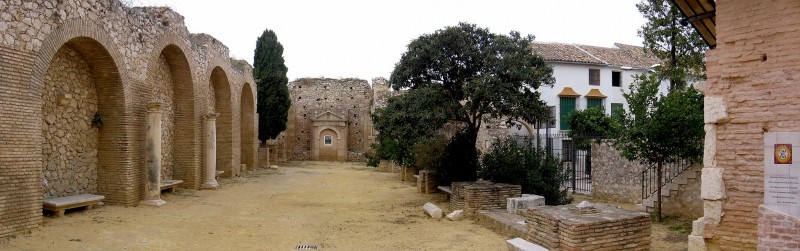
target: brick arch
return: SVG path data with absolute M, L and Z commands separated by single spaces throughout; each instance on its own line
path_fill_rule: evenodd
M 177 34 L 169 32 L 162 35 L 155 44 L 156 51 L 151 55 L 148 64 L 148 84 L 152 85 L 156 84 L 155 79 L 159 79 L 160 68 L 163 64 L 162 60 L 166 61 L 171 81 L 172 99 L 165 109 L 170 109 L 173 118 L 166 121 L 172 123 L 162 125 L 163 130 L 169 130 L 171 142 L 163 142 L 162 151 L 171 153 L 172 159 L 171 163 L 164 160 L 162 170 L 171 171 L 171 178 L 185 181 L 184 186 L 192 188 L 198 188 L 201 180 L 201 142 L 200 137 L 202 116 L 198 111 L 198 103 L 195 99 L 196 93 L 193 81 L 192 69 L 197 69 L 192 59 L 188 60 L 187 55 L 192 55 L 188 43 Z M 150 86 L 150 90 L 156 90 L 156 86 Z
M 532 137 L 534 135 L 532 127 L 526 122 L 518 120 L 514 120 L 514 124 L 515 123 L 521 124 L 522 128 L 519 129 L 523 129 L 527 132 L 528 136 L 528 137 Z M 511 127 L 516 127 L 516 125 L 512 125 Z M 509 128 L 509 129 L 513 129 L 512 128 Z M 516 129 L 517 128 L 513 128 L 514 129 Z
M 242 86 L 240 101 L 241 102 L 240 109 L 240 133 L 241 141 L 240 139 L 241 163 L 246 165 L 248 170 L 255 170 L 257 145 L 256 115 L 255 98 L 255 93 L 250 83 L 245 82 Z
M 97 111 L 103 118 L 103 125 L 97 132 L 97 193 L 106 196 L 106 203 L 133 205 L 139 201 L 138 192 L 130 187 L 136 187 L 136 173 L 133 163 L 133 139 L 129 120 L 127 115 L 131 113 L 126 106 L 130 91 L 126 87 L 131 85 L 126 67 L 120 67 L 124 62 L 119 49 L 107 33 L 103 32 L 103 28 L 90 21 L 84 20 L 68 20 L 45 38 L 41 49 L 36 56 L 30 82 L 29 95 L 38 105 L 34 111 L 33 118 L 43 118 L 43 98 L 46 76 L 56 53 L 63 48 L 76 51 L 81 59 L 88 65 L 90 77 L 94 83 L 98 100 Z M 43 124 L 39 123 L 37 130 L 41 130 Z M 44 143 L 44 138 L 39 141 Z
M 211 71 L 209 78 L 211 84 L 212 96 L 214 111 L 220 114 L 216 120 L 217 132 L 216 144 L 217 146 L 217 170 L 225 171 L 222 177 L 233 177 L 234 164 L 233 153 L 234 149 L 233 145 L 233 108 L 231 86 L 227 72 L 221 67 L 214 67 Z

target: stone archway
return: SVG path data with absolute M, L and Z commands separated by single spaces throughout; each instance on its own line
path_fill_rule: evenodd
M 348 147 L 347 135 L 348 133 L 348 126 L 347 122 L 344 118 L 344 116 L 338 115 L 330 111 L 326 111 L 312 119 L 312 126 L 313 130 L 311 136 L 311 160 L 318 160 L 347 161 Z
M 241 163 L 246 165 L 246 170 L 244 169 L 241 171 L 255 170 L 255 153 L 257 145 L 256 140 L 257 137 L 255 131 L 256 122 L 255 121 L 255 108 L 254 95 L 251 87 L 249 83 L 245 83 L 243 86 L 241 95 L 240 118 L 240 139 Z
M 164 47 L 152 68 L 150 79 L 152 86 L 152 96 L 154 100 L 164 104 L 162 116 L 162 153 L 161 180 L 180 179 L 188 179 L 188 173 L 199 168 L 198 158 L 194 147 L 189 147 L 200 143 L 195 136 L 197 130 L 195 121 L 194 96 L 191 71 L 187 58 L 182 49 L 173 43 Z
M 129 150 L 120 147 L 120 138 L 124 138 L 126 134 L 125 101 L 123 85 L 117 64 L 107 49 L 97 40 L 87 37 L 77 37 L 69 40 L 58 48 L 50 60 L 43 78 L 42 101 L 42 142 L 44 197 L 60 197 L 87 193 L 107 195 L 106 201 L 114 203 L 124 203 L 127 199 L 120 188 L 134 185 L 121 174 L 125 171 L 119 162 L 124 161 Z
M 233 122 L 231 96 L 231 89 L 227 75 L 221 67 L 215 67 L 212 71 L 210 78 L 213 92 L 215 112 L 219 114 L 216 120 L 217 132 L 216 143 L 217 149 L 216 166 L 216 170 L 224 171 L 221 177 L 235 177 L 234 171 L 233 154 Z
M 338 134 L 333 130 L 329 129 L 325 129 L 320 132 L 319 139 L 323 142 L 318 142 L 319 146 L 319 160 L 328 161 L 334 161 L 338 160 L 337 155 L 337 149 L 342 143 Z

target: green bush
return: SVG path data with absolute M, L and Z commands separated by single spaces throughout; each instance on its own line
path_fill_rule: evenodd
M 561 205 L 570 203 L 572 199 L 562 184 L 569 180 L 569 170 L 565 168 L 561 160 L 549 154 L 543 149 L 537 149 L 532 143 L 519 143 L 509 137 L 493 144 L 492 149 L 482 157 L 481 168 L 479 176 L 484 179 L 499 183 L 506 183 L 520 185 L 523 193 L 540 195 L 545 197 L 546 205 Z
M 470 181 L 475 181 L 477 178 L 477 172 L 479 164 L 478 159 L 478 151 L 475 147 L 475 142 L 466 130 L 458 131 L 451 139 L 450 142 L 446 145 L 435 171 L 441 184 L 450 184 L 451 182 Z
M 414 165 L 418 168 L 423 170 L 434 171 L 439 169 L 440 160 L 444 153 L 448 144 L 448 140 L 443 135 L 437 135 L 422 140 L 413 146 L 412 152 L 414 159 Z
M 392 160 L 399 163 L 403 163 L 401 161 L 403 157 L 402 151 L 397 141 L 383 137 L 378 138 L 379 141 L 372 144 L 371 146 L 371 150 L 365 154 L 367 161 L 367 166 L 377 166 L 380 160 Z

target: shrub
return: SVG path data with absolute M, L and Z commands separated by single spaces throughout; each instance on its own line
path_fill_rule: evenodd
M 423 140 L 413 146 L 412 153 L 414 158 L 415 166 L 422 170 L 434 171 L 439 169 L 440 160 L 443 155 L 448 143 L 447 139 L 441 135 L 437 135 Z
M 469 181 L 473 181 L 477 179 L 477 172 L 479 164 L 478 159 L 478 151 L 475 147 L 475 143 L 466 130 L 461 130 L 454 135 L 446 146 L 435 170 L 441 184 L 449 184 L 452 182 Z
M 570 203 L 571 199 L 566 188 L 561 186 L 569 179 L 569 170 L 565 168 L 561 160 L 549 154 L 543 149 L 537 149 L 532 143 L 520 143 L 510 138 L 506 138 L 495 143 L 490 151 L 483 156 L 481 164 L 480 177 L 494 182 L 521 185 L 523 193 L 544 196 L 548 205 L 561 205 Z

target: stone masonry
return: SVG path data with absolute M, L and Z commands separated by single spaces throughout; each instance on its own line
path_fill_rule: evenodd
M 800 78 L 800 42 L 800 5 L 797 1 L 783 0 L 765 2 L 760 1 L 733 0 L 729 1 L 718 1 L 716 5 L 716 31 L 717 47 L 706 53 L 707 83 L 705 94 L 705 112 L 706 134 L 701 196 L 704 201 L 704 215 L 695 222 L 692 235 L 688 238 L 690 250 L 754 250 L 759 248 L 759 206 L 764 203 L 764 134 L 768 132 L 800 132 L 800 122 L 797 118 L 800 113 L 800 90 L 796 81 Z
M 33 229 L 42 222 L 42 199 L 88 193 L 104 195 L 106 204 L 137 205 L 145 194 L 147 103 L 161 102 L 161 158 L 160 180 L 180 179 L 187 188 L 199 188 L 204 172 L 204 146 L 208 144 L 203 135 L 206 114 L 220 113 L 216 126 L 217 169 L 234 174 L 242 163 L 252 169 L 257 160 L 255 97 L 252 67 L 243 61 L 230 59 L 227 47 L 209 35 L 189 33 L 180 14 L 163 7 L 128 7 L 116 0 L 26 0 L 0 1 L 0 123 L 0 238 Z
M 466 215 L 471 216 L 478 210 L 499 209 L 505 209 L 507 206 L 507 198 L 521 197 L 521 186 L 501 183 L 493 183 L 489 181 L 478 181 L 474 182 L 452 182 L 452 193 L 450 197 L 450 210 L 464 210 Z
M 373 79 L 373 88 L 366 80 L 354 79 L 304 78 L 290 82 L 289 87 L 292 104 L 285 134 L 287 138 L 288 159 L 303 160 L 311 159 L 312 140 L 319 135 L 313 135 L 312 121 L 318 116 L 328 112 L 343 117 L 346 122 L 347 128 L 346 140 L 347 144 L 347 161 L 365 161 L 364 153 L 370 148 L 374 133 L 372 126 L 371 115 L 375 108 L 385 106 L 389 97 L 398 93 L 390 91 L 386 79 L 380 78 Z
M 651 221 L 647 213 L 627 211 L 612 205 L 600 204 L 595 204 L 588 207 L 581 208 L 575 205 L 549 206 L 533 208 L 524 213 L 528 226 L 527 240 L 554 251 L 561 250 L 650 250 Z

